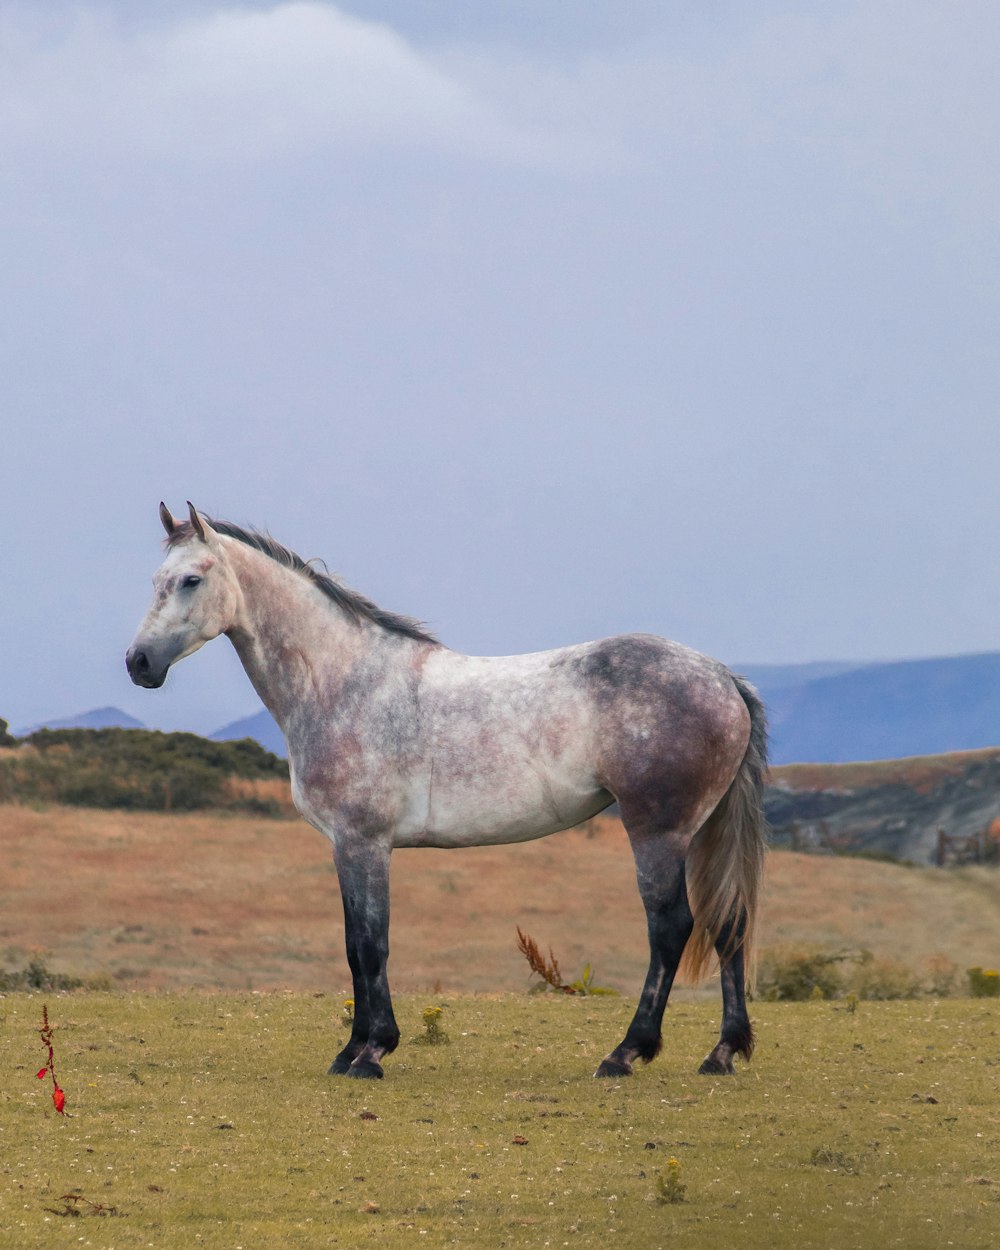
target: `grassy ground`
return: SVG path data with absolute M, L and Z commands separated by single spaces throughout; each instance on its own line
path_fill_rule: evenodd
M 694 1070 L 714 1039 L 717 1005 L 689 1001 L 670 1010 L 664 1056 L 626 1082 L 594 1082 L 589 1073 L 622 1032 L 632 1006 L 624 999 L 410 996 L 397 1003 L 404 1040 L 380 1084 L 324 1076 L 342 1032 L 339 998 L 297 994 L 84 994 L 0 998 L 3 1075 L 0 1089 L 0 1247 L 204 1247 L 208 1250 L 322 1246 L 661 1247 L 739 1246 L 748 1250 L 991 1248 L 1000 1230 L 1000 1001 L 955 1000 L 875 1004 L 755 1004 L 759 1053 L 735 1078 L 698 1078 Z M 37 1032 L 45 1000 L 54 1029 L 55 1069 L 67 1098 L 65 1119 L 52 1108 L 51 1084 L 35 1077 L 47 1057 Z M 442 1002 L 449 1045 L 418 1045 L 424 1007 Z

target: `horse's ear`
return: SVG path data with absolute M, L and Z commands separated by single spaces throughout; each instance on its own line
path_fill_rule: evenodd
M 172 536 L 177 526 L 177 523 L 166 506 L 161 500 L 159 507 L 159 518 L 168 537 Z
M 190 522 L 199 540 L 205 543 L 208 542 L 205 525 L 201 517 L 190 500 L 188 503 Z

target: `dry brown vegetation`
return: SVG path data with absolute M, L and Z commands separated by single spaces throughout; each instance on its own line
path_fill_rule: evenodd
M 287 988 L 314 991 L 346 989 L 349 983 L 337 882 L 327 841 L 301 821 L 196 813 L 134 813 L 56 807 L 40 808 L 0 805 L 0 878 L 5 884 L 0 949 L 9 966 L 40 955 L 52 969 L 139 988 Z M 489 991 L 526 989 L 532 978 L 516 943 L 516 925 L 555 953 L 570 980 L 590 961 L 598 983 L 635 994 L 646 969 L 645 924 L 625 835 L 618 821 L 602 816 L 583 828 L 528 844 L 452 851 L 404 850 L 396 853 L 393 866 L 392 981 L 399 990 Z M 800 942 L 870 948 L 877 957 L 901 959 L 918 971 L 928 959 L 942 955 L 963 970 L 974 963 L 993 968 L 1000 960 L 1000 882 L 994 869 L 918 869 L 854 859 L 775 852 L 769 856 L 763 911 L 762 946 Z
M 1000 748 L 986 748 L 934 755 L 885 760 L 835 764 L 821 764 L 803 763 L 777 766 L 770 770 L 770 784 L 793 790 L 814 791 L 846 791 L 883 786 L 904 786 L 920 793 L 932 792 L 945 778 L 962 776 L 972 765 L 994 761 L 1000 758 Z

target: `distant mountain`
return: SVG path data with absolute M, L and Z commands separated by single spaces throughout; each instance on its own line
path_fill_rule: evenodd
M 857 663 L 830 661 L 818 661 L 798 664 L 778 665 L 734 665 L 734 671 L 746 677 L 760 689 L 775 691 L 800 686 L 810 681 L 838 675 L 865 667 L 871 667 L 871 662 Z
M 1000 745 L 1000 652 L 974 655 L 864 665 L 824 666 L 748 666 L 744 670 L 758 687 L 768 707 L 771 727 L 771 759 L 774 764 L 803 762 L 834 763 L 928 755 Z M 795 668 L 800 667 L 802 680 L 795 680 Z
M 114 707 L 104 707 L 61 719 L 53 719 L 44 721 L 29 728 L 23 728 L 15 731 L 16 737 L 25 737 L 41 729 L 56 729 L 89 728 L 98 729 L 109 728 L 146 729 L 142 722 Z
M 216 741 L 226 741 L 251 738 L 276 755 L 285 758 L 287 753 L 284 737 L 276 722 L 266 708 L 262 708 L 258 713 L 231 723 L 209 734 L 209 738 Z

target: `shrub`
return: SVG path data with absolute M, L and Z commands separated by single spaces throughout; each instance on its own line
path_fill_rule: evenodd
M 950 996 L 954 991 L 958 968 L 954 961 L 942 954 L 936 954 L 929 957 L 925 962 L 927 970 L 927 985 L 928 991 L 932 996 L 941 998 Z
M 24 740 L 43 753 L 62 747 L 72 753 L 111 761 L 124 767 L 146 767 L 181 762 L 188 764 L 196 762 L 216 773 L 245 777 L 288 776 L 287 764 L 251 739 L 228 742 L 217 742 L 189 733 L 168 733 L 133 729 L 108 728 L 104 729 L 41 729 Z
M 769 1001 L 797 1001 L 835 999 L 846 995 L 852 1004 L 848 1010 L 855 1010 L 859 1001 L 914 999 L 924 992 L 923 978 L 904 963 L 894 959 L 876 959 L 870 950 L 830 950 L 813 946 L 787 946 L 773 949 L 763 954 L 758 975 L 758 994 Z
M 850 1011 L 856 1010 L 859 1001 L 912 1000 L 926 994 L 944 998 L 952 993 L 957 969 L 954 963 L 942 954 L 925 960 L 925 971 L 920 973 L 901 961 L 891 958 L 876 958 L 870 950 L 832 950 L 814 946 L 784 946 L 768 950 L 761 958 L 756 988 L 759 996 L 770 1001 L 800 1001 L 845 998 Z M 969 969 L 970 984 L 976 972 L 985 987 L 974 992 L 982 996 L 1000 994 L 1000 974 Z
M 967 975 L 969 979 L 971 997 L 979 998 L 1000 996 L 1000 972 L 992 969 L 985 970 L 978 966 L 967 968 Z
M 862 951 L 858 961 L 858 967 L 849 979 L 851 991 L 861 1000 L 878 1001 L 913 999 L 919 997 L 923 989 L 920 977 L 900 961 L 893 959 L 875 959 L 870 951 Z
M 287 796 L 288 764 L 251 740 L 216 743 L 193 734 L 113 729 L 40 730 L 25 740 L 26 746 L 0 762 L 0 798 L 130 810 L 191 810 L 209 807 L 219 807 L 265 815 L 281 815 L 281 802 L 274 794 L 260 793 L 260 786 L 277 786 Z
M 788 946 L 775 948 L 762 955 L 758 972 L 757 983 L 758 995 L 769 1001 L 804 1001 L 814 998 L 836 998 L 843 990 L 844 976 L 840 965 L 854 957 L 850 951 L 831 952 L 815 946 Z
M 16 970 L 0 970 L 0 992 L 6 993 L 21 990 L 43 990 L 50 991 L 79 989 L 84 983 L 81 979 L 50 971 L 40 959 L 31 959 L 24 968 Z

